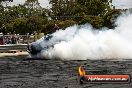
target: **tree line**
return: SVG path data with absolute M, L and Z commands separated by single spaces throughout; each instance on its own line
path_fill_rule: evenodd
M 11 32 L 15 32 L 21 34 L 32 33 L 35 31 L 40 32 L 44 32 L 45 34 L 54 32 L 52 30 L 52 29 L 54 26 L 54 24 L 57 24 L 60 28 L 64 29 L 69 26 L 76 24 L 83 24 L 88 23 L 92 24 L 94 28 L 99 29 L 102 27 L 105 27 L 112 28 L 116 25 L 112 24 L 114 23 L 114 19 L 120 14 L 121 10 L 119 10 L 115 9 L 115 7 L 111 5 L 112 0 L 49 0 L 51 5 L 51 7 L 50 9 L 42 8 L 39 3 L 38 0 L 26 0 L 24 4 L 23 5 L 13 6 L 8 6 L 4 7 L 1 3 L 0 6 L 0 28 L 4 23 L 6 27 L 6 33 Z M 11 1 L 9 0 L 0 0 L 0 3 L 6 1 Z M 10 0 L 12 1 L 14 0 Z

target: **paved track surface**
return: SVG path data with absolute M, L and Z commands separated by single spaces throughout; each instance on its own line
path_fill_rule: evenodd
M 77 80 L 77 70 L 79 65 L 84 65 L 88 67 L 86 68 L 93 69 L 104 68 L 108 70 L 111 73 L 116 74 L 114 73 L 121 74 L 127 74 L 129 73 L 132 77 L 132 60 L 122 61 L 114 61 L 96 60 L 78 61 L 72 61 L 54 60 L 25 60 L 27 59 L 26 56 L 21 56 L 17 57 L 0 57 L 0 88 L 132 88 L 132 83 L 128 84 L 91 84 L 85 83 L 87 84 L 80 85 Z

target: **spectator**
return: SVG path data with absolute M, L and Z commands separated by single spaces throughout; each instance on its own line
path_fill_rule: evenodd
M 11 39 L 12 43 L 12 44 L 16 44 L 16 39 L 14 34 Z
M 3 34 L 3 44 L 5 44 L 5 37 L 6 31 L 5 33 L 6 29 L 6 26 L 3 24 L 2 23 L 1 31 Z
M 57 25 L 57 24 L 55 24 L 53 30 L 53 32 L 57 32 L 55 31 L 60 29 L 59 28 Z
M 0 33 L 0 45 L 3 45 L 3 33 Z
M 19 44 L 20 43 L 20 39 L 19 34 L 17 34 L 16 39 L 16 43 Z

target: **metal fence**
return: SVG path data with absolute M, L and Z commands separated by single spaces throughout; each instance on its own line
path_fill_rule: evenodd
M 12 52 L 16 52 L 19 51 L 24 52 L 22 54 L 26 52 L 26 55 L 28 53 L 26 51 L 27 49 L 28 44 L 35 41 L 45 35 L 42 33 L 39 35 L 36 34 L 32 35 L 27 35 L 29 34 L 25 35 L 6 35 L 0 34 L 0 56 L 6 55 L 3 53 L 7 53 L 7 55 L 11 55 Z M 9 53 L 11 54 L 8 54 Z
M 22 51 L 26 51 L 27 49 L 27 44 L 10 44 L 6 45 L 0 45 L 0 53 L 5 52 L 10 52 L 8 51 L 12 52 L 17 50 Z

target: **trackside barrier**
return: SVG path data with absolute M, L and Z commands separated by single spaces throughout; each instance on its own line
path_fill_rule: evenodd
M 0 45 L 0 54 L 5 53 L 11 53 L 22 52 L 26 52 L 27 48 L 27 44 L 10 44 L 8 45 Z

